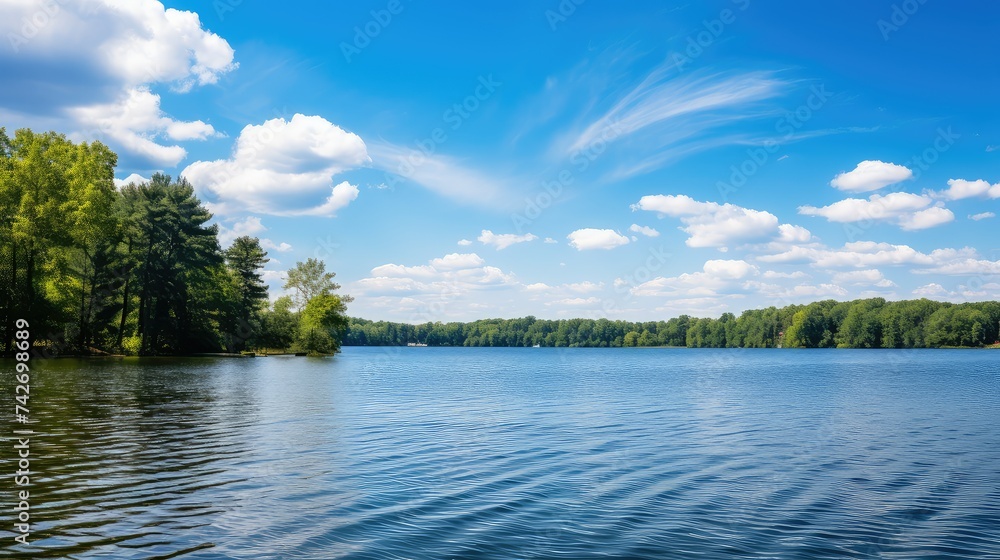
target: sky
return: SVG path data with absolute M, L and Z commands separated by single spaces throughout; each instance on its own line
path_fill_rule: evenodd
M 270 255 L 265 274 L 273 298 L 282 295 L 285 270 L 308 258 L 321 258 L 354 300 L 348 312 L 355 317 L 415 323 L 520 316 L 664 320 L 684 313 L 704 317 L 762 307 L 870 297 L 976 302 L 1000 297 L 1000 245 L 995 230 L 1000 206 L 1000 113 L 997 109 L 1000 4 L 909 0 L 851 0 L 834 3 L 744 0 L 690 2 L 561 0 L 468 3 L 401 0 L 267 3 L 249 0 L 0 0 L 0 127 L 58 131 L 77 141 L 104 141 L 120 155 L 116 182 L 142 181 L 157 171 L 187 178 L 213 214 L 224 246 L 240 235 L 257 236 Z

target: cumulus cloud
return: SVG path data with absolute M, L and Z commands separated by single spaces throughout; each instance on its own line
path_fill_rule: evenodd
M 638 203 L 632 206 L 633 210 L 642 210 L 656 212 L 660 215 L 679 218 L 686 226 L 679 228 L 690 236 L 685 243 L 691 247 L 711 247 L 722 248 L 734 243 L 768 239 L 783 233 L 779 228 L 778 218 L 769 212 L 753 210 L 730 204 L 721 204 L 697 201 L 685 195 L 648 195 L 642 197 Z
M 943 286 L 937 283 L 931 283 L 917 288 L 912 291 L 912 294 L 923 297 L 933 297 L 947 294 L 949 292 Z
M 877 269 L 869 269 L 867 270 L 841 272 L 834 274 L 832 278 L 833 283 L 840 285 L 858 285 L 875 286 L 883 288 L 893 287 L 897 285 L 889 280 Z
M 199 120 L 188 122 L 178 121 L 165 115 L 160 108 L 160 96 L 152 93 L 147 88 L 131 88 L 113 102 L 69 109 L 68 113 L 82 126 L 102 132 L 109 142 L 156 165 L 169 167 L 176 165 L 187 156 L 186 150 L 178 145 L 165 145 L 158 142 L 158 138 L 176 141 L 203 140 L 216 134 L 212 126 Z
M 485 261 L 475 253 L 468 254 L 456 253 L 452 253 L 440 258 L 436 258 L 430 261 L 430 265 L 437 270 L 445 271 L 462 270 L 480 267 L 484 265 Z
M 228 247 L 236 238 L 244 236 L 258 237 L 261 247 L 266 251 L 288 252 L 293 249 L 291 245 L 287 243 L 276 243 L 270 239 L 266 238 L 261 238 L 257 235 L 267 230 L 260 218 L 255 216 L 249 216 L 241 220 L 233 222 L 232 225 L 220 224 L 218 236 L 221 246 L 224 248 Z
M 130 184 L 134 184 L 138 185 L 144 183 L 148 183 L 150 179 L 135 173 L 133 173 L 124 179 L 119 179 L 115 178 L 114 181 L 115 186 L 119 189 Z
M 587 228 L 573 231 L 567 236 L 570 246 L 580 251 L 586 250 L 601 249 L 609 250 L 630 243 L 629 238 L 622 235 L 610 229 L 604 229 Z
M 525 286 L 525 290 L 531 292 L 545 292 L 554 289 L 554 287 L 543 283 L 533 283 Z
M 262 248 L 267 251 L 285 252 L 289 252 L 293 250 L 293 247 L 289 244 L 284 242 L 276 243 L 269 239 L 260 239 L 259 241 Z
M 1000 183 L 991 185 L 988 181 L 982 180 L 971 181 L 960 179 L 951 179 L 946 183 L 950 186 L 945 190 L 931 193 L 936 197 L 948 200 L 957 200 L 978 197 L 995 199 L 1000 197 Z
M 919 230 L 933 227 L 954 221 L 955 217 L 951 210 L 941 207 L 933 207 L 911 214 L 901 216 L 899 220 L 900 227 L 904 230 Z
M 869 269 L 884 266 L 910 266 L 911 272 L 919 274 L 968 275 L 981 275 L 988 276 L 1000 274 L 1000 262 L 982 258 L 974 248 L 966 247 L 960 249 L 948 248 L 936 249 L 928 253 L 921 252 L 909 246 L 867 241 L 860 241 L 845 244 L 842 248 L 833 249 L 824 247 L 794 247 L 781 253 L 757 256 L 756 261 L 767 263 L 808 263 L 820 268 L 831 269 Z
M 560 284 L 558 285 L 551 285 L 540 282 L 526 285 L 522 288 L 531 295 L 532 301 L 546 301 L 545 305 L 552 305 L 555 303 L 564 304 L 569 300 L 579 299 L 579 294 L 589 294 L 601 291 L 606 287 L 603 282 L 582 281 L 582 282 Z
M 466 239 L 461 239 L 456 243 L 460 246 L 470 246 L 474 243 L 470 240 Z
M 903 166 L 876 160 L 867 160 L 859 163 L 854 170 L 837 175 L 830 183 L 833 187 L 843 191 L 852 192 L 864 192 L 873 191 L 912 178 L 913 174 L 911 170 Z
M 474 253 L 463 254 L 453 253 L 440 258 L 433 259 L 424 265 L 408 266 L 390 263 L 373 268 L 370 277 L 355 282 L 349 287 L 353 292 L 375 297 L 396 296 L 412 296 L 420 294 L 429 294 L 452 299 L 468 296 L 476 291 L 518 286 L 515 276 L 487 264 L 484 259 Z
M 493 246 L 498 250 L 502 250 L 515 244 L 535 241 L 538 237 L 530 233 L 521 235 L 515 234 L 495 234 L 489 230 L 482 230 L 481 235 L 476 239 L 485 245 L 489 245 Z
M 779 227 L 779 236 L 776 242 L 786 244 L 801 244 L 813 241 L 813 237 L 810 231 L 804 227 L 787 224 L 781 224 Z
M 914 270 L 914 272 L 924 274 L 965 275 L 983 275 L 987 276 L 1000 275 L 1000 261 L 991 261 L 983 259 L 969 258 L 957 259 L 941 263 L 931 268 Z
M 974 221 L 978 221 L 986 219 L 995 218 L 996 214 L 992 212 L 983 212 L 973 215 L 969 215 L 968 218 Z
M 580 306 L 590 306 L 599 304 L 601 300 L 595 297 L 583 298 L 567 298 L 553 301 L 546 304 L 547 305 Z
M 762 272 L 762 277 L 766 279 L 800 279 L 807 278 L 810 276 L 803 271 L 785 272 L 769 271 Z
M 584 281 L 584 282 L 564 284 L 563 286 L 570 291 L 578 293 L 589 293 L 599 291 L 604 288 L 604 282 L 596 283 L 589 281 Z
M 824 283 L 818 285 L 800 284 L 776 294 L 771 295 L 783 299 L 787 299 L 814 298 L 812 299 L 845 297 L 848 295 L 848 291 L 840 286 L 833 284 Z
M 345 181 L 333 187 L 333 175 L 370 163 L 364 142 L 356 134 L 345 131 L 321 117 L 296 114 L 289 121 L 282 118 L 271 119 L 260 125 L 249 125 L 242 130 L 230 159 L 192 162 L 182 173 L 199 190 L 208 194 L 214 211 L 224 213 L 244 210 L 258 213 L 289 216 L 302 215 L 331 216 L 357 198 L 359 189 Z M 325 193 L 329 193 L 325 201 L 319 198 Z
M 637 224 L 632 224 L 628 230 L 635 233 L 639 233 L 647 237 L 657 237 L 661 234 L 656 229 L 646 226 L 640 226 Z
M 187 153 L 180 145 L 170 143 L 204 139 L 215 134 L 214 128 L 205 122 L 176 120 L 160 110 L 160 97 L 150 92 L 150 85 L 167 84 L 175 94 L 186 92 L 197 86 L 212 84 L 236 67 L 233 49 L 224 39 L 204 29 L 197 13 L 166 8 L 157 0 L 91 0 L 51 4 L 59 12 L 49 16 L 45 25 L 36 25 L 30 37 L 24 34 L 24 22 L 39 13 L 41 4 L 30 0 L 8 0 L 4 6 L 4 17 L 0 22 L 0 33 L 12 47 L 0 50 L 0 67 L 5 68 L 5 86 L 0 93 L 0 117 L 19 126 L 55 126 L 71 132 L 71 136 L 105 141 L 124 154 L 155 166 L 175 166 Z
M 702 272 L 685 273 L 675 277 L 659 277 L 640 284 L 631 289 L 631 294 L 639 296 L 661 296 L 704 297 L 745 292 L 744 281 L 759 274 L 759 268 L 742 260 L 710 260 L 704 263 Z
M 824 207 L 802 206 L 798 209 L 800 214 L 812 216 L 821 216 L 832 222 L 855 222 L 869 220 L 885 220 L 899 217 L 925 208 L 934 202 L 929 196 L 900 192 L 883 195 L 874 194 L 868 199 L 846 199 Z
M 884 221 L 894 223 L 905 230 L 915 230 L 924 229 L 944 224 L 954 220 L 954 214 L 949 210 L 941 206 L 929 207 L 935 202 L 930 196 L 901 192 L 896 192 L 885 195 L 874 194 L 867 199 L 846 199 L 824 207 L 804 206 L 799 207 L 798 212 L 803 215 L 824 217 L 831 222 L 847 223 L 866 221 Z

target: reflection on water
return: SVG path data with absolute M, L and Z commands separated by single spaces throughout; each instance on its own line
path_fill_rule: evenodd
M 0 549 L 3 558 L 589 558 L 720 558 L 1000 558 L 1000 355 L 990 351 L 815 351 L 349 348 L 335 360 L 298 358 L 59 361 L 34 362 L 31 397 L 33 425 L 32 549 L 13 547 L 13 532 Z M 14 473 L 8 418 L 0 470 Z M 13 478 L 5 474 L 1 503 L 12 519 Z M 0 361 L 4 391 L 12 401 L 12 364 Z

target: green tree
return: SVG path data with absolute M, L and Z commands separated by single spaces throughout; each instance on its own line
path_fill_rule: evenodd
M 173 183 L 168 175 L 154 174 L 149 183 L 137 186 L 139 207 L 134 217 L 140 232 L 139 250 L 142 255 L 137 271 L 137 282 L 139 286 L 137 332 L 141 339 L 141 354 L 155 354 L 210 350 L 221 345 L 220 332 L 206 332 L 204 323 L 195 322 L 194 317 L 203 315 L 203 310 L 192 306 L 194 293 L 214 290 L 212 268 L 224 262 L 217 238 L 217 226 L 206 226 L 212 216 L 195 195 L 193 187 L 183 178 Z
M 301 350 L 313 354 L 331 354 L 340 351 L 340 339 L 348 324 L 346 316 L 346 306 L 339 296 L 330 294 L 320 294 L 310 298 L 301 314 L 301 319 L 299 329 L 299 337 L 296 343 Z
M 241 236 L 235 239 L 232 245 L 225 252 L 226 263 L 235 276 L 238 294 L 235 309 L 236 320 L 241 330 L 249 335 L 257 331 L 260 325 L 259 315 L 268 298 L 268 290 L 260 272 L 269 260 L 266 252 L 261 248 L 258 237 Z M 232 350 L 244 350 L 248 341 L 243 337 L 237 337 L 234 341 Z
M 275 301 L 269 310 L 262 313 L 258 335 L 254 341 L 254 347 L 262 349 L 286 349 L 291 347 L 297 338 L 299 330 L 299 318 L 293 310 L 294 304 L 290 296 L 282 296 Z M 368 341 L 367 337 L 358 339 L 358 345 L 364 345 Z
M 313 258 L 309 258 L 304 262 L 297 262 L 294 268 L 288 271 L 288 276 L 284 285 L 285 290 L 294 290 L 294 301 L 297 308 L 302 309 L 315 297 L 322 295 L 327 295 L 339 289 L 340 285 L 334 282 L 335 273 L 326 271 L 324 262 Z M 350 303 L 353 299 L 345 295 L 341 300 L 345 303 Z

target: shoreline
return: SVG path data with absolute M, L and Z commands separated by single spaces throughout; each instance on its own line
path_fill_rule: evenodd
M 398 345 L 387 346 L 359 345 L 342 346 L 342 348 L 436 348 L 463 349 L 551 349 L 574 350 L 607 350 L 611 349 L 644 350 L 663 349 L 686 350 L 784 350 L 796 351 L 819 350 L 860 350 L 871 351 L 890 350 L 894 351 L 917 350 L 1000 350 L 1000 345 L 993 345 L 975 347 L 967 346 L 953 346 L 902 348 L 838 348 L 834 347 L 818 348 L 814 347 L 804 348 L 787 348 L 767 347 L 763 348 L 741 347 L 707 347 L 661 346 L 609 347 L 583 346 L 569 347 L 544 346 L 540 347 L 514 346 L 428 346 L 417 347 Z M 234 358 L 241 359 L 275 357 L 335 357 L 337 354 L 329 354 L 310 356 L 304 353 L 284 352 L 238 354 L 232 353 L 204 353 L 146 356 L 133 356 L 118 354 L 95 355 L 77 354 L 68 354 L 49 357 L 31 356 L 32 360 L 85 359 L 104 360 L 149 359 L 198 358 Z M 9 356 L 0 356 L 0 360 L 9 360 L 14 358 Z

